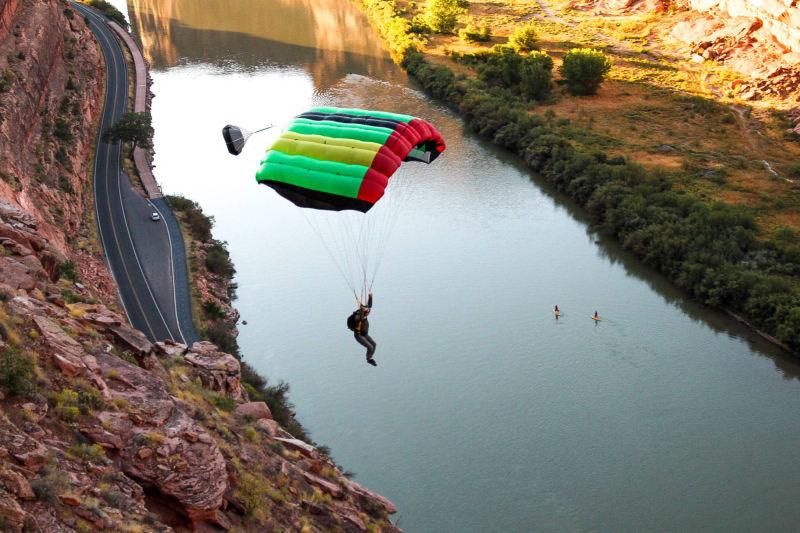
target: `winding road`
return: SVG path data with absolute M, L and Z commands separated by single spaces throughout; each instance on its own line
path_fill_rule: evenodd
M 192 320 L 184 245 L 178 224 L 163 198 L 152 200 L 145 199 L 133 189 L 129 178 L 121 170 L 121 143 L 105 143 L 100 136 L 98 140 L 94 165 L 94 191 L 97 222 L 101 241 L 109 268 L 117 284 L 120 299 L 130 323 L 155 342 L 168 339 L 190 344 L 198 339 Z M 100 127 L 101 133 L 116 122 L 128 108 L 128 75 L 123 50 L 103 16 L 92 9 L 79 4 L 72 5 L 85 16 L 103 53 L 107 70 L 106 94 Z M 154 211 L 160 213 L 160 220 L 154 222 L 149 218 Z

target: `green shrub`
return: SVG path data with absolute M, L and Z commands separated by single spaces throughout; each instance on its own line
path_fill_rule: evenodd
M 13 71 L 9 69 L 4 71 L 2 76 L 0 76 L 0 93 L 4 93 L 10 88 L 12 83 L 14 82 L 15 78 Z
M 427 0 L 425 10 L 426 21 L 431 30 L 437 33 L 442 33 L 447 34 L 452 33 L 458 22 L 459 16 L 464 12 L 463 8 L 459 6 L 458 0 Z
M 81 296 L 77 294 L 73 291 L 69 289 L 62 289 L 60 294 L 62 299 L 65 302 L 69 304 L 80 302 L 82 301 Z
M 793 163 L 787 166 L 785 171 L 788 177 L 795 180 L 800 180 L 800 162 L 796 163 Z
M 512 48 L 518 52 L 529 52 L 537 48 L 538 37 L 535 28 L 533 24 L 527 24 L 516 28 L 512 35 L 509 38 L 508 43 Z
M 74 262 L 68 260 L 63 262 L 59 264 L 59 273 L 60 277 L 74 282 L 78 282 L 78 276 Z
M 203 242 L 208 242 L 211 238 L 211 232 L 213 225 L 213 217 L 209 217 L 205 215 L 200 207 L 196 202 L 179 195 L 168 195 L 166 198 L 167 202 L 173 210 L 183 213 L 183 218 L 188 226 L 193 238 Z
M 432 32 L 432 30 L 427 21 L 427 18 L 423 15 L 416 15 L 411 19 L 411 23 L 409 27 L 409 32 L 420 35 L 426 35 Z
M 99 410 L 105 409 L 107 405 L 106 401 L 101 394 L 99 390 L 87 381 L 83 379 L 75 379 L 72 384 L 78 394 L 78 405 L 80 410 L 83 414 L 87 414 Z M 113 369 L 109 372 L 109 376 L 112 375 Z
M 97 444 L 78 443 L 70 446 L 67 451 L 72 456 L 86 462 L 100 462 L 106 457 L 104 448 Z
M 59 188 L 64 192 L 68 194 L 73 194 L 74 190 L 68 177 L 62 174 L 63 175 L 59 175 Z M 57 155 L 62 153 L 60 151 L 61 146 Z
M 203 301 L 202 307 L 205 317 L 212 320 L 217 320 L 225 318 L 225 314 L 220 306 L 216 302 L 209 300 Z
M 124 494 L 114 489 L 102 489 L 100 493 L 101 497 L 111 506 L 126 512 L 130 506 L 128 497 Z
M 230 412 L 234 410 L 236 406 L 236 402 L 231 398 L 227 396 L 210 393 L 208 397 L 209 401 L 216 407 L 223 411 Z
M 258 431 L 253 427 L 249 425 L 243 428 L 242 433 L 246 440 L 250 442 L 255 442 L 259 441 L 260 433 L 259 435 Z
M 38 499 L 51 505 L 55 505 L 59 503 L 58 496 L 71 488 L 70 479 L 64 471 L 52 465 L 47 465 L 39 472 L 39 476 L 33 479 L 30 483 L 32 489 Z
M 72 140 L 71 127 L 67 119 L 61 117 L 57 117 L 54 124 L 53 134 L 56 138 L 65 142 L 68 142 Z
M 470 18 L 465 27 L 459 30 L 459 36 L 461 40 L 470 43 L 477 43 L 490 41 L 491 36 L 489 24 L 480 25 L 472 18 Z
M 225 247 L 226 242 L 214 241 L 206 250 L 205 264 L 208 271 L 228 279 L 232 277 L 235 273 L 235 269 L 230 257 L 229 253 Z
M 235 497 L 241 502 L 247 516 L 259 522 L 267 520 L 269 516 L 269 503 L 264 499 L 269 493 L 271 488 L 262 476 L 255 475 L 245 471 L 240 473 L 240 479 L 235 491 Z
M 565 56 L 560 71 L 570 92 L 575 95 L 595 95 L 611 68 L 611 61 L 600 51 L 592 49 L 572 49 Z
M 239 356 L 239 349 L 236 337 L 232 334 L 230 326 L 220 319 L 209 324 L 205 330 L 205 335 L 208 340 L 218 346 L 220 350 L 235 356 Z
M 550 92 L 550 85 L 552 74 L 553 61 L 551 57 L 543 52 L 534 52 L 527 55 L 524 60 L 520 74 L 519 91 L 521 96 L 526 99 L 540 101 L 546 99 Z
M 123 14 L 113 5 L 105 0 L 89 0 L 84 2 L 97 9 L 110 19 L 119 24 L 124 28 L 127 28 L 128 24 Z
M 152 122 L 152 118 L 149 112 L 126 112 L 110 127 L 103 133 L 103 140 L 106 142 L 127 142 L 132 143 L 132 150 L 137 147 L 146 148 L 152 147 L 152 139 L 153 133 Z
M 206 242 L 211 239 L 211 230 L 213 226 L 213 218 L 205 216 L 198 206 L 196 208 L 185 211 L 185 219 L 194 238 L 203 242 Z
M 13 396 L 27 396 L 34 392 L 36 388 L 36 383 L 35 364 L 33 359 L 15 347 L 7 345 L 0 351 L 0 389 Z
M 167 195 L 165 198 L 170 207 L 178 211 L 185 211 L 196 206 L 195 202 L 183 196 L 179 195 Z
M 544 52 L 533 52 L 524 56 L 507 46 L 496 46 L 491 53 L 482 58 L 484 62 L 478 65 L 477 70 L 479 78 L 486 83 L 506 87 L 528 100 L 544 100 L 549 94 L 553 63 L 552 58 Z
M 77 420 L 80 414 L 79 401 L 79 393 L 67 387 L 60 392 L 52 394 L 51 398 L 54 403 L 56 416 L 67 422 L 73 422 Z

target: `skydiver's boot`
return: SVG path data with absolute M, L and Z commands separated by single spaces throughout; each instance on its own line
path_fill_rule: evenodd
M 377 367 L 377 362 L 372 358 L 367 357 L 367 363 L 373 366 Z

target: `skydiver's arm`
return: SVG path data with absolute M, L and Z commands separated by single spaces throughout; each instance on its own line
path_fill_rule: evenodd
M 373 305 L 373 297 L 372 293 L 369 293 L 367 305 L 366 307 L 369 309 L 371 309 Z

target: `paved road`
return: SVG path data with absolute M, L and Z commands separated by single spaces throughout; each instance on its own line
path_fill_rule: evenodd
M 99 139 L 96 152 L 94 174 L 94 185 L 96 216 L 102 244 L 109 267 L 117 283 L 120 298 L 130 323 L 142 331 L 152 340 L 172 339 L 181 342 L 191 343 L 198 339 L 192 321 L 184 248 L 177 222 L 162 198 L 151 202 L 134 191 L 128 177 L 120 171 L 121 147 L 119 143 L 108 144 Z M 89 26 L 96 36 L 107 66 L 107 79 L 105 99 L 100 131 L 104 131 L 126 111 L 128 83 L 125 60 L 122 49 L 102 15 L 84 5 L 72 4 L 89 19 Z M 156 222 L 149 219 L 153 211 L 161 213 L 161 220 Z

